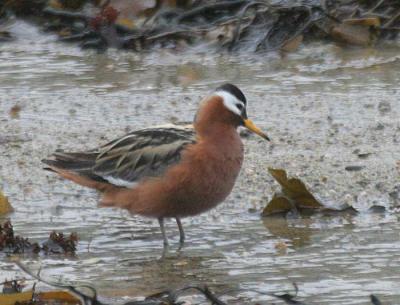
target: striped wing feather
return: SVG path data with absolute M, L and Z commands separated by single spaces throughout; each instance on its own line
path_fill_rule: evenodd
M 156 177 L 162 175 L 168 167 L 179 162 L 181 156 L 181 152 L 187 145 L 195 142 L 195 135 L 193 129 L 164 128 L 151 128 L 130 133 L 120 139 L 110 142 L 101 148 L 92 171 L 107 180 L 111 178 L 129 182 L 136 182 L 144 177 Z
M 161 175 L 172 165 L 176 164 L 181 158 L 181 152 L 188 144 L 195 143 L 195 133 L 193 127 L 187 126 L 183 127 L 179 126 L 160 127 L 150 128 L 132 132 L 105 145 L 97 149 L 85 152 L 73 153 L 69 153 L 60 151 L 54 152 L 52 160 L 43 160 L 43 162 L 53 167 L 69 170 L 97 181 L 106 182 L 121 186 L 131 186 L 140 180 L 145 177 L 156 177 Z

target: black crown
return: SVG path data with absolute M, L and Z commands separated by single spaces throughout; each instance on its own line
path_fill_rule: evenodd
M 236 86 L 232 84 L 228 83 L 217 88 L 216 91 L 225 91 L 231 94 L 241 101 L 246 105 L 247 101 L 246 98 L 241 90 Z

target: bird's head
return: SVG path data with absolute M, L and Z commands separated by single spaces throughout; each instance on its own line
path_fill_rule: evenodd
M 230 112 L 230 115 L 237 124 L 245 127 L 251 131 L 257 134 L 263 138 L 269 141 L 269 137 L 248 118 L 247 113 L 247 102 L 246 98 L 241 90 L 236 86 L 232 84 L 228 83 L 217 88 L 212 96 L 207 100 L 211 101 L 216 99 L 220 102 L 222 102 L 223 107 Z

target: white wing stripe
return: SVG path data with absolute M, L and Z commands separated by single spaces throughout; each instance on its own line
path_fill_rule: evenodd
M 106 180 L 112 184 L 117 186 L 128 187 L 126 188 L 131 188 L 135 187 L 138 183 L 125 180 L 124 180 L 120 178 L 116 178 L 111 176 L 104 176 L 106 177 L 101 177 Z

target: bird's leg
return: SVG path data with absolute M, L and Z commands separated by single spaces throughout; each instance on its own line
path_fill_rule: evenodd
M 176 221 L 179 229 L 180 237 L 180 243 L 183 244 L 185 240 L 185 235 L 182 224 L 179 218 L 177 217 L 176 216 Z
M 164 246 L 167 246 L 168 245 L 168 241 L 165 231 L 164 224 L 164 220 L 161 216 L 159 219 L 158 217 L 158 220 L 162 234 L 163 238 Z

